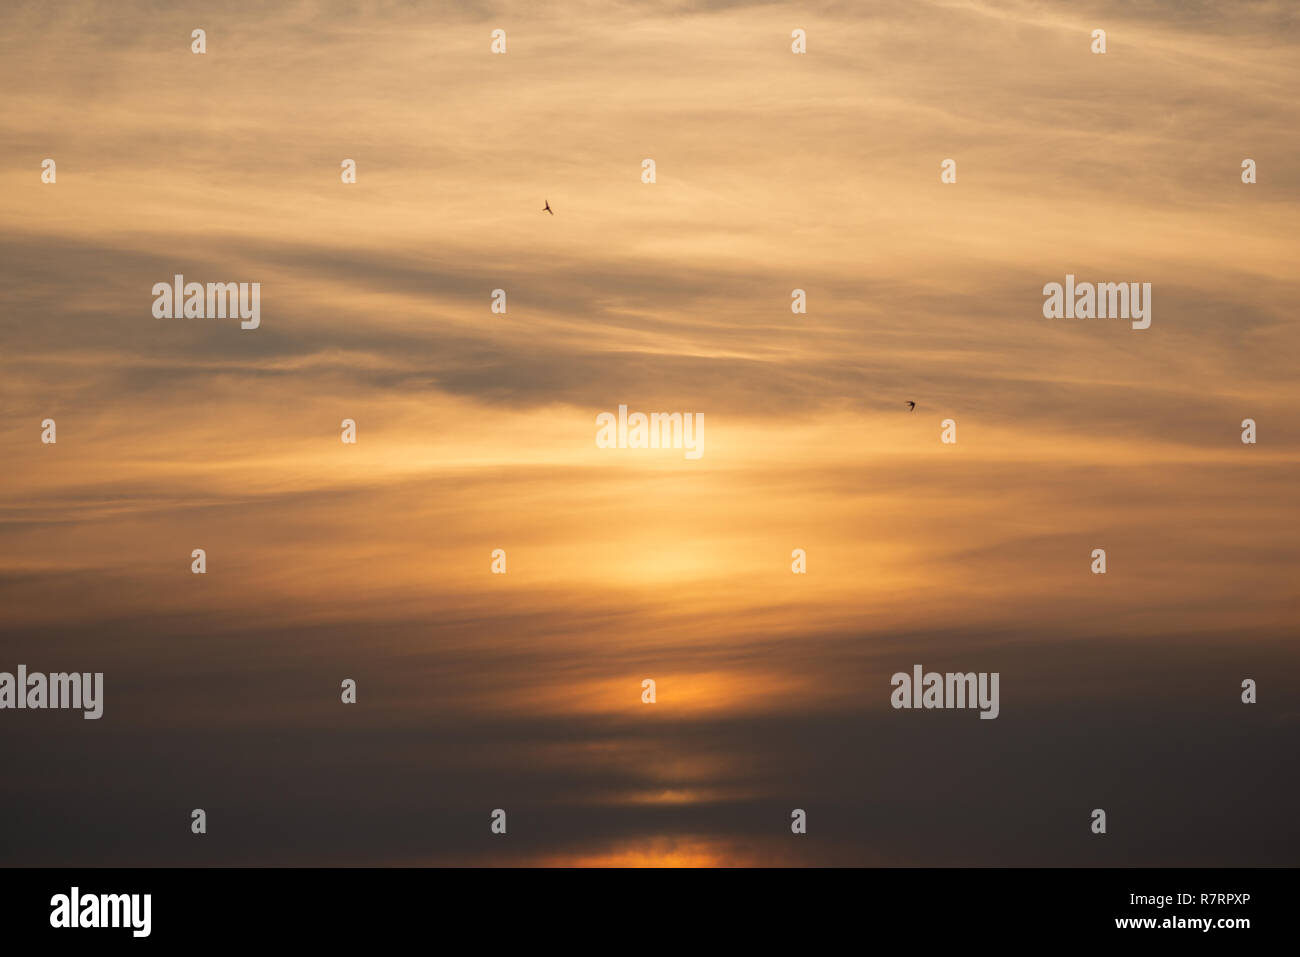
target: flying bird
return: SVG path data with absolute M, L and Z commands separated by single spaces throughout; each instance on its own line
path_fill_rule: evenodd
M 553 211 L 549 206 L 549 200 L 547 200 L 543 211 L 549 212 L 552 216 L 554 215 Z
M 905 403 L 909 406 L 909 411 L 914 411 L 916 404 L 914 401 L 909 400 Z

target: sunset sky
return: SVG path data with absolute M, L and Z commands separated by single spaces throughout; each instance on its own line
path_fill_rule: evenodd
M 1300 853 L 1300 626 L 1299 11 L 1293 2 L 959 2 L 743 4 L 716 3 L 12 3 L 0 17 L 0 671 L 104 671 L 104 719 L 64 712 L 0 711 L 0 864 L 1293 865 Z M 925 669 L 1001 673 L 1001 716 L 890 708 L 890 675 Z M 1152 283 L 1152 323 L 1043 319 L 1043 286 L 1069 274 L 1083 281 Z M 178 274 L 197 282 L 261 282 L 261 324 L 153 317 L 151 287 Z M 704 413 L 703 453 L 597 448 L 595 416 L 618 410 Z M 1092 808 L 1110 815 L 1104 839 L 1088 832 Z M 207 810 L 208 835 L 190 834 L 190 809 Z M 808 834 L 790 833 L 791 809 L 808 810 Z M 492 809 L 508 811 L 508 834 L 489 833 Z M 1259 681 L 1259 704 L 1240 702 L 1244 678 Z M 1107 575 L 1090 574 L 1092 549 L 1107 550 Z M 190 574 L 192 549 L 207 550 L 207 574 Z M 490 54 L 491 30 L 507 31 L 508 53 Z M 340 703 L 342 679 L 357 680 L 357 704 Z M 1242 419 L 1258 422 L 1258 444 L 1241 443 Z M 807 575 L 791 574 L 793 549 L 807 550 Z M 508 574 L 491 574 L 492 550 L 507 551 Z M 57 445 L 40 442 L 43 419 L 57 420 Z M 1107 54 L 1090 53 L 1092 30 L 1107 31 Z M 807 315 L 791 314 L 794 288 L 807 291 Z M 807 54 L 791 54 L 793 29 L 807 31 Z

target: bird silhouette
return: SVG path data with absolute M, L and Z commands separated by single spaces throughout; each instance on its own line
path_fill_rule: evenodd
M 552 216 L 554 215 L 553 211 L 549 206 L 549 200 L 547 200 L 543 211 L 549 212 Z
M 908 400 L 906 404 L 908 405 L 910 411 L 914 411 L 916 405 L 917 404 L 913 401 Z

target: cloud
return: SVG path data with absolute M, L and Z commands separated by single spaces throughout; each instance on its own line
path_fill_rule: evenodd
M 0 495 L 0 665 L 105 671 L 107 712 L 94 737 L 56 715 L 8 714 L 0 761 L 24 771 L 0 784 L 3 863 L 417 863 L 1272 864 L 1294 859 L 1287 791 L 1203 768 L 1271 765 L 1293 737 L 1295 570 L 1297 151 L 1295 9 L 1283 3 L 1058 4 L 985 0 L 894 5 L 723 3 L 436 4 L 10 5 L 0 16 L 0 79 L 14 93 L 0 122 L 0 443 L 7 464 Z M 997 722 L 888 709 L 888 675 L 913 664 L 1001 672 L 1006 696 Z M 618 407 L 705 413 L 705 458 L 595 448 L 594 415 Z M 1064 278 L 1153 283 L 1153 325 L 1042 319 L 1042 286 Z M 261 282 L 262 324 L 152 318 L 152 285 L 179 272 L 191 280 Z M 1140 842 L 1088 843 L 1086 813 L 1105 805 Z M 196 849 L 184 822 L 201 804 L 223 836 Z M 510 844 L 492 843 L 486 812 L 509 808 Z M 1237 703 L 1241 677 L 1265 681 L 1257 709 Z M 791 841 L 791 808 L 810 809 L 809 839 Z M 510 54 L 488 55 L 488 32 L 508 28 Z M 659 704 L 639 704 L 644 676 L 661 678 Z M 360 682 L 356 708 L 337 700 L 344 675 Z M 809 55 L 788 53 L 793 27 L 809 29 Z M 1092 548 L 1108 549 L 1108 576 L 1087 573 Z M 1092 28 L 1108 29 L 1107 56 L 1087 52 Z M 793 548 L 808 549 L 809 575 L 789 574 Z M 193 27 L 208 29 L 209 54 L 188 52 Z M 958 445 L 938 443 L 940 420 L 958 421 Z M 1242 158 L 1258 160 L 1259 184 L 1239 182 Z M 338 441 L 343 417 L 359 423 L 356 447 Z M 58 419 L 58 444 L 38 442 L 44 417 Z M 1240 443 L 1243 418 L 1258 420 L 1260 444 Z M 210 554 L 205 577 L 188 572 L 194 547 Z M 506 577 L 488 573 L 496 547 L 510 554 Z M 58 184 L 39 182 L 45 156 L 58 159 Z M 939 161 L 952 157 L 959 183 L 939 183 Z M 341 159 L 357 160 L 358 183 L 339 182 Z M 488 310 L 495 288 L 508 291 L 507 315 Z M 808 314 L 790 313 L 794 288 L 808 292 Z M 659 164 L 653 187 L 638 178 L 644 157 Z M 1169 742 L 1198 741 L 1195 766 Z

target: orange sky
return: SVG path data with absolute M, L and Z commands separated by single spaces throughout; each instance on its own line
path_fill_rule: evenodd
M 184 804 L 204 788 L 242 824 L 232 861 L 307 861 L 267 823 L 307 804 L 306 834 L 353 817 L 332 862 L 757 863 L 993 863 L 1096 853 L 1062 838 L 1052 811 L 1028 825 L 998 800 L 1017 793 L 1041 809 L 1093 805 L 1080 780 L 1097 780 L 1159 821 L 1182 772 L 1106 760 L 1136 740 L 1118 714 L 1160 729 L 1242 720 L 1233 689 L 1257 670 L 1275 681 L 1254 745 L 1295 729 L 1297 483 L 1298 37 L 1290 5 L 985 2 L 883 5 L 565 4 L 540 14 L 535 5 L 297 4 L 285 8 L 62 4 L 0 13 L 0 401 L 1 667 L 104 669 L 108 692 L 104 752 L 128 756 L 151 735 L 210 743 L 181 757 L 185 794 L 151 757 L 122 758 L 117 792 Z M 1003 717 L 919 742 L 888 705 L 888 675 L 916 663 L 1003 672 Z M 1042 319 L 1042 288 L 1065 277 L 1153 284 L 1153 325 Z M 262 324 L 153 318 L 150 287 L 180 272 L 191 280 L 261 282 Z M 595 416 L 618 409 L 705 413 L 704 455 L 596 448 Z M 880 791 L 878 777 L 948 748 L 1002 770 L 969 783 L 990 805 Z M 366 822 L 424 807 L 476 835 L 416 850 Z M 87 742 L 24 717 L 9 747 L 83 756 Z M 40 785 L 9 785 L 2 806 L 33 814 L 33 834 L 60 823 Z M 1100 713 L 1095 756 L 1059 751 L 1041 782 L 1042 747 Z M 789 809 L 812 805 L 845 829 L 790 845 Z M 507 852 L 478 839 L 492 807 L 521 808 Z M 175 861 L 179 852 L 142 819 L 143 861 Z M 1154 840 L 1109 863 L 1168 861 L 1176 852 Z M 986 813 L 993 836 L 962 840 L 966 813 Z M 324 785 L 344 768 L 357 773 L 355 802 Z M 359 680 L 356 709 L 338 703 L 338 681 Z M 1088 573 L 1094 547 L 1108 549 L 1108 575 Z M 856 815 L 894 822 L 890 838 L 864 828 Z M 488 54 L 495 27 L 508 30 L 508 54 Z M 793 548 L 808 551 L 808 575 L 790 574 Z M 1088 52 L 1094 28 L 1108 30 L 1107 55 Z M 808 315 L 790 314 L 793 288 L 807 290 Z M 58 421 L 58 445 L 39 443 L 45 417 Z M 808 54 L 790 54 L 793 28 L 808 31 Z M 1258 421 L 1258 445 L 1240 443 L 1244 417 Z M 190 575 L 190 550 L 202 547 L 210 570 Z M 489 574 L 494 548 L 508 552 L 507 575 Z M 339 442 L 342 419 L 358 422 L 358 444 Z M 207 54 L 189 52 L 193 28 L 207 29 Z M 342 159 L 357 160 L 357 184 L 339 182 Z M 959 181 L 941 185 L 938 164 L 951 156 Z M 1240 183 L 1244 157 L 1257 161 L 1259 183 Z M 658 702 L 640 703 L 644 677 L 658 680 Z M 43 158 L 57 160 L 57 184 L 40 183 Z M 494 288 L 508 291 L 508 313 L 489 311 Z M 957 421 L 957 445 L 939 442 L 945 418 Z

